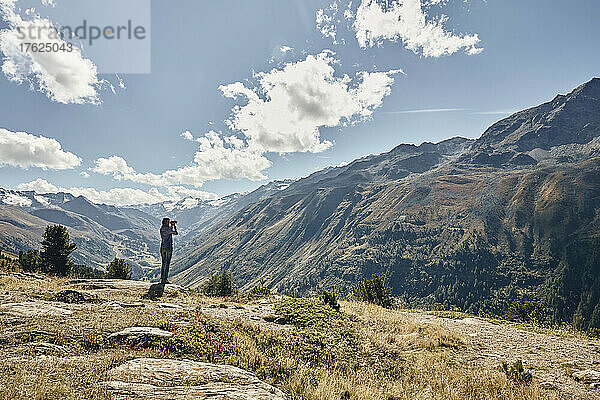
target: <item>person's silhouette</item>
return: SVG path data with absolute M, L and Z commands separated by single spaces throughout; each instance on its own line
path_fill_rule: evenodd
M 168 278 L 169 268 L 171 260 L 173 249 L 173 240 L 172 235 L 178 235 L 176 225 L 176 221 L 172 221 L 168 218 L 163 218 L 162 225 L 160 229 L 161 241 L 161 246 L 160 251 L 162 260 L 161 275 L 161 283 L 165 284 L 169 283 Z

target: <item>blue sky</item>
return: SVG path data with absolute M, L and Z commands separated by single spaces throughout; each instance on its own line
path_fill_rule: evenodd
M 40 179 L 57 188 L 78 188 L 77 193 L 91 193 L 92 200 L 123 204 L 127 192 L 107 192 L 115 188 L 135 189 L 154 194 L 157 201 L 198 191 L 219 195 L 250 190 L 270 180 L 301 177 L 326 166 L 339 164 L 372 153 L 384 152 L 403 142 L 437 141 L 454 136 L 478 137 L 486 127 L 510 112 L 541 103 L 598 75 L 600 27 L 594 19 L 600 14 L 600 3 L 589 1 L 577 1 L 451 0 L 432 5 L 420 2 L 428 23 L 435 23 L 442 13 L 448 18 L 440 23 L 445 33 L 467 43 L 466 36 L 478 34 L 477 52 L 468 44 L 449 54 L 427 56 L 428 40 L 411 28 L 394 39 L 375 36 L 376 45 L 361 47 L 353 24 L 361 1 L 354 1 L 349 21 L 342 16 L 349 2 L 338 2 L 338 15 L 333 17 L 336 40 L 324 36 L 315 22 L 318 9 L 331 16 L 331 1 L 177 1 L 176 6 L 170 1 L 151 1 L 151 74 L 98 74 L 98 82 L 89 81 L 95 94 L 89 97 L 47 91 L 29 88 L 40 77 L 28 76 L 21 85 L 0 72 L 0 125 L 8 139 L 0 150 L 0 185 L 7 188 L 29 187 L 41 190 L 46 186 L 22 185 Z M 244 113 L 238 122 L 227 125 L 236 104 L 243 109 L 247 102 L 244 89 L 256 90 L 259 78 L 254 74 L 264 72 L 280 89 L 289 76 L 299 77 L 302 86 L 302 70 L 311 56 L 315 66 L 333 68 L 336 86 L 322 92 L 324 108 L 312 114 L 308 108 L 298 119 L 288 120 L 286 114 L 271 121 L 269 112 L 283 108 L 266 106 L 264 97 L 256 106 L 268 121 L 256 121 Z M 26 140 L 41 136 L 60 142 L 59 158 L 70 152 L 80 159 L 78 163 L 67 157 L 62 165 L 44 160 L 22 162 L 9 148 L 15 132 L 27 132 Z M 349 106 L 333 111 L 341 101 L 362 99 L 361 73 L 375 74 L 377 88 L 388 91 L 381 99 L 370 97 L 356 110 Z M 172 178 L 162 173 L 192 166 L 202 168 L 204 162 L 214 169 L 202 179 Z M 349 76 L 348 93 L 342 100 L 333 98 L 344 73 Z M 303 129 L 317 126 L 319 138 L 288 129 L 291 124 Z M 179 135 L 188 130 L 195 140 L 212 131 L 203 143 L 187 140 Z M 239 81 L 231 97 L 225 96 L 224 87 Z M 112 155 L 125 161 L 127 167 L 113 162 Z M 289 127 L 274 133 L 274 126 L 280 123 Z M 148 198 L 131 194 L 132 203 Z M 60 12 L 60 0 L 55 0 L 54 15 Z M 341 123 L 335 125 L 336 115 L 321 115 L 325 112 L 337 113 Z M 42 3 L 35 9 L 43 16 L 45 7 Z M 5 20 L 0 27 L 10 30 L 10 21 Z M 382 13 L 395 11 L 381 6 Z M 100 165 L 98 159 L 112 160 Z M 117 86 L 121 77 L 125 88 Z M 194 161 L 199 151 L 201 163 Z M 299 63 L 296 69 L 285 67 Z M 378 22 L 364 19 L 365 24 Z

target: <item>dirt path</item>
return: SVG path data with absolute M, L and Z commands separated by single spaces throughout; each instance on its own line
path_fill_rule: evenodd
M 455 319 L 443 318 L 423 313 L 401 312 L 407 318 L 419 323 L 439 324 L 464 336 L 467 346 L 461 353 L 465 361 L 490 368 L 498 367 L 504 360 L 511 363 L 521 359 L 526 369 L 531 371 L 536 378 L 546 386 L 556 388 L 565 399 L 600 399 L 600 388 L 591 388 L 589 384 L 577 382 L 571 375 L 575 372 L 585 370 L 600 371 L 600 341 L 581 338 L 532 332 L 513 325 L 492 323 L 474 318 Z

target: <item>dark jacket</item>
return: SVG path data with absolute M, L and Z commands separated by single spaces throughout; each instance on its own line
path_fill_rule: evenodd
M 161 248 L 164 249 L 172 249 L 173 247 L 173 240 L 172 235 L 178 235 L 177 228 L 171 229 L 170 225 L 164 225 L 160 227 L 161 243 Z

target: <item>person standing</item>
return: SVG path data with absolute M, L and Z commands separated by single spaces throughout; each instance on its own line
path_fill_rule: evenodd
M 161 275 L 161 284 L 168 284 L 168 278 L 169 268 L 171 260 L 173 249 L 173 235 L 178 235 L 176 225 L 176 221 L 172 221 L 168 218 L 163 218 L 162 225 L 160 229 L 161 241 L 161 246 L 160 251 L 162 260 Z

